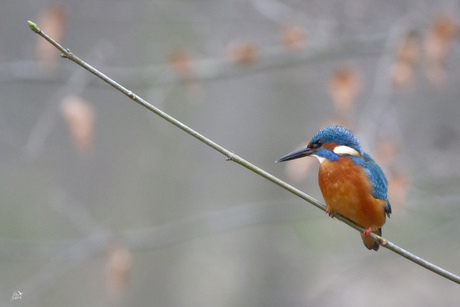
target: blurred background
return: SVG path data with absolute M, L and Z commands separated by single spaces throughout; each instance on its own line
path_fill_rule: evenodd
M 459 1 L 404 1 L 196 0 L 109 1 L 105 0 L 19 1 L 3 0 L 0 21 L 0 161 L 1 165 L 0 266 L 0 306 L 333 306 L 452 306 L 459 302 L 458 285 L 430 272 L 383 248 L 376 252 L 366 250 L 357 231 L 240 166 L 135 103 L 68 60 L 61 59 L 57 50 L 29 29 L 27 20 L 35 21 L 39 27 L 78 56 L 182 122 L 244 158 L 322 201 L 317 181 L 318 161 L 309 158 L 276 165 L 274 160 L 308 142 L 317 131 L 327 125 L 341 123 L 354 131 L 365 150 L 371 153 L 387 174 L 393 214 L 383 228 L 383 235 L 392 242 L 452 272 L 460 274 L 460 162 L 460 88 Z

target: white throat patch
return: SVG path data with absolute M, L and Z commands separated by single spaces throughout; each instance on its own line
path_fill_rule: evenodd
M 326 159 L 326 158 L 313 154 L 310 156 L 316 157 L 319 161 L 321 165 Z
M 361 157 L 361 156 L 358 151 L 352 148 L 347 146 L 341 145 L 342 146 L 338 146 L 333 149 L 333 152 L 340 156 L 341 155 L 349 155 L 357 157 Z

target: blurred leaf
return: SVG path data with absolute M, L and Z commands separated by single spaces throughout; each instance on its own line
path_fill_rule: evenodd
M 361 81 L 357 72 L 356 69 L 350 66 L 344 66 L 337 69 L 330 78 L 328 86 L 329 92 L 336 108 L 339 111 L 344 111 L 351 110 L 354 105 L 356 101 L 357 96 L 361 88 Z
M 414 78 L 414 66 L 409 63 L 405 61 L 398 61 L 394 63 L 393 63 L 390 70 L 390 78 L 393 85 L 399 88 L 405 88 L 409 87 L 412 83 Z
M 85 100 L 76 96 L 68 96 L 61 102 L 61 113 L 67 125 L 74 144 L 81 153 L 86 153 L 91 150 L 93 146 L 94 130 L 94 125 L 95 115 L 93 106 Z
M 282 45 L 288 49 L 293 50 L 299 49 L 306 46 L 306 36 L 305 31 L 301 28 L 300 27 L 291 25 L 292 26 L 285 26 L 282 30 L 281 37 L 281 41 Z
M 68 19 L 67 9 L 64 4 L 56 4 L 50 6 L 44 11 L 40 15 L 38 18 L 38 23 L 42 31 L 46 33 L 58 42 L 62 42 L 67 27 Z M 49 71 L 54 69 L 59 58 L 59 54 L 56 50 L 56 48 L 40 37 L 36 35 L 36 52 L 38 60 L 45 70 Z
M 427 70 L 426 74 L 428 78 L 433 85 L 439 85 L 444 81 L 446 73 L 445 70 L 446 69 L 445 65 L 447 56 L 451 48 L 452 43 L 458 35 L 458 26 L 452 17 L 446 14 L 444 14 L 437 17 L 429 29 L 425 38 L 424 47 L 427 60 Z
M 125 295 L 127 288 L 132 267 L 132 257 L 130 251 L 122 244 L 119 242 L 113 245 L 108 251 L 108 255 L 106 271 L 106 281 L 107 291 L 110 299 L 117 301 L 121 299 Z
M 247 41 L 235 41 L 230 43 L 227 49 L 228 55 L 230 62 L 237 64 L 249 64 L 253 62 L 258 59 L 259 53 L 259 49 L 257 45 L 253 42 Z

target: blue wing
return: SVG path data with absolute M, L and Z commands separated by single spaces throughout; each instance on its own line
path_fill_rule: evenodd
M 373 185 L 373 190 L 372 195 L 376 198 L 381 199 L 386 201 L 385 213 L 389 216 L 391 212 L 391 206 L 388 200 L 387 195 L 387 187 L 388 183 L 386 178 L 383 172 L 376 162 L 372 159 L 370 155 L 365 152 L 363 152 L 362 158 L 352 157 L 353 160 L 364 169 L 366 174 Z
M 373 185 L 373 196 L 376 198 L 385 200 L 387 204 L 385 208 L 385 213 L 386 211 L 388 217 L 391 212 L 391 206 L 388 200 L 387 195 L 387 187 L 388 183 L 386 178 L 381 168 L 377 164 L 371 157 L 370 155 L 364 152 L 363 155 L 364 163 L 363 167 L 368 177 L 371 181 Z

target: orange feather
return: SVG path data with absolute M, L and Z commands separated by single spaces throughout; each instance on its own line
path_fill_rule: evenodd
M 318 179 L 320 188 L 327 206 L 328 211 L 337 213 L 349 219 L 364 228 L 371 228 L 375 234 L 379 234 L 380 227 L 385 223 L 385 215 L 384 208 L 386 204 L 384 200 L 375 198 L 372 194 L 372 186 L 364 170 L 353 162 L 350 157 L 340 157 L 338 161 L 330 161 L 326 159 L 321 164 L 319 170 Z M 366 237 L 362 235 L 363 241 L 367 248 L 372 249 L 375 242 L 371 237 Z

